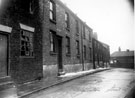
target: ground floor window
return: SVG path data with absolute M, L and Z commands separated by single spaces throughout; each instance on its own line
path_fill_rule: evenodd
M 92 50 L 93 49 L 89 48 L 90 56 L 90 60 L 92 60 Z
M 55 39 L 55 32 L 51 31 L 50 32 L 50 50 L 51 52 L 56 53 L 56 45 L 55 42 L 56 44 Z
M 66 54 L 70 54 L 70 38 L 68 37 L 66 37 Z
M 86 59 L 86 46 L 84 45 L 83 49 L 84 55 L 84 59 Z
M 23 30 L 21 30 L 21 46 L 20 44 L 21 50 L 21 56 L 33 56 L 33 33 L 29 31 Z
M 79 55 L 80 55 L 79 45 L 79 41 L 77 39 L 76 42 L 76 54 Z

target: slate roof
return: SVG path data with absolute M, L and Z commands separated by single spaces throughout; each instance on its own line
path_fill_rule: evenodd
M 130 56 L 134 56 L 134 51 L 117 51 L 113 53 L 112 52 L 111 57 L 121 57 Z

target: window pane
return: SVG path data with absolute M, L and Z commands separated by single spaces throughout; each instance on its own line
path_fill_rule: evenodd
M 33 56 L 33 53 L 32 54 L 29 52 L 33 52 L 33 38 L 33 33 L 27 31 L 23 31 L 22 29 L 21 34 L 21 56 Z
M 70 38 L 68 37 L 66 37 L 66 53 L 69 54 L 70 54 Z
M 65 26 L 67 29 L 68 25 L 67 22 L 65 22 Z
M 54 35 L 50 30 L 50 51 L 55 52 L 56 52 L 55 46 Z
M 50 11 L 50 19 L 54 20 L 53 19 L 53 13 L 54 12 Z
M 54 51 L 53 43 L 51 43 L 51 51 Z
M 50 10 L 53 10 L 53 4 L 50 0 Z
M 65 21 L 69 20 L 68 19 L 68 16 L 66 12 L 65 14 Z
M 77 48 L 76 52 L 78 56 L 79 54 L 79 41 L 76 41 L 76 50 Z
M 55 9 L 55 3 L 51 1 L 50 2 L 50 19 L 56 21 L 56 17 L 55 13 L 56 15 L 56 9 L 55 11 L 56 7 Z

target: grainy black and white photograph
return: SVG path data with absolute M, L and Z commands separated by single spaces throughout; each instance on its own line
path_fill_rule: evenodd
M 135 67 L 134 60 L 135 62 L 134 54 L 135 49 L 134 16 L 134 0 L 0 0 L 0 98 L 135 98 Z

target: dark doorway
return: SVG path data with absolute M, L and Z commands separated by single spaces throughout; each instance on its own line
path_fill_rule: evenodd
M 57 46 L 58 56 L 57 54 L 58 58 L 57 56 L 58 60 L 58 73 L 63 71 L 62 58 L 62 37 L 58 36 L 57 37 L 57 44 L 58 48 Z
M 8 64 L 7 59 L 8 55 L 7 57 L 7 36 L 2 34 L 0 34 L 0 77 L 8 76 L 7 75 L 7 67 L 8 69 L 7 64 Z

